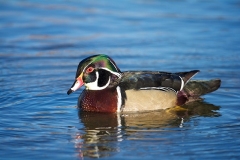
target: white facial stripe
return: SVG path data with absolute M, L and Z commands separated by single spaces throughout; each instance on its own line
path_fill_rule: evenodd
M 115 68 L 117 71 L 118 69 L 118 67 L 113 63 L 111 59 L 108 58 L 108 59 Z
M 117 88 L 117 100 L 118 98 L 117 107 L 117 112 L 120 112 L 121 111 L 122 99 L 121 91 L 119 86 L 117 86 L 116 90 Z
M 99 69 L 103 69 L 117 76 L 117 77 L 121 78 L 121 74 L 116 72 L 114 72 L 107 68 L 102 67 Z
M 85 82 L 86 89 L 91 90 L 102 90 L 106 88 L 110 83 L 110 76 L 109 79 L 106 85 L 102 87 L 99 87 L 98 84 L 99 74 L 96 70 L 95 74 L 96 72 L 96 80 L 94 82 L 86 83 Z
M 120 78 L 121 78 L 121 74 L 116 72 L 114 72 L 112 71 L 107 68 L 101 67 L 98 68 L 106 70 L 115 75 L 119 77 Z M 89 64 L 84 67 L 83 72 L 85 71 L 85 70 L 92 62 L 89 63 Z M 113 64 L 110 59 L 108 60 L 112 63 L 116 70 L 118 70 L 116 66 L 116 65 Z
M 90 62 L 89 64 L 85 66 L 82 72 L 84 73 L 85 69 L 93 62 Z

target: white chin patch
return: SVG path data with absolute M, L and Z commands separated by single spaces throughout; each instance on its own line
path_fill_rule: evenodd
M 101 87 L 98 86 L 99 73 L 97 71 L 96 73 L 96 81 L 88 83 L 85 83 L 86 89 L 89 90 L 102 90 L 106 88 L 107 88 L 107 87 L 110 83 L 110 76 L 109 79 L 106 85 Z

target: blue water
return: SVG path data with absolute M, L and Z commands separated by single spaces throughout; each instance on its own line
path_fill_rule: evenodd
M 1 159 L 89 159 L 93 158 L 112 159 L 154 159 L 158 158 L 167 159 L 240 159 L 240 93 L 240 0 L 216 0 L 206 1 L 202 0 L 160 1 L 129 0 L 117 1 L 79 1 L 75 0 L 41 1 L 10 1 L 0 0 L 0 113 L 1 117 L 0 126 L 0 153 Z M 79 62 L 88 56 L 101 53 L 107 54 L 113 58 L 122 71 L 131 70 L 157 70 L 175 72 L 196 69 L 202 70 L 194 79 L 202 79 L 221 78 L 222 82 L 221 88 L 213 93 L 203 96 L 204 101 L 188 106 L 188 111 L 169 115 L 163 112 L 124 114 L 125 115 L 109 114 L 79 113 L 76 105 L 80 90 L 68 96 L 66 93 L 74 80 L 76 68 Z

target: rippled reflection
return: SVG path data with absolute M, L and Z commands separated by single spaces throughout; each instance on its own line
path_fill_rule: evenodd
M 78 133 L 75 138 L 76 138 L 76 142 L 75 146 L 77 149 L 78 154 L 81 158 L 86 157 L 95 157 L 95 158 L 112 156 L 116 153 L 122 151 L 121 145 L 122 141 L 137 140 L 151 140 L 149 141 L 162 140 L 155 137 L 148 137 L 143 134 L 139 137 L 138 132 L 153 132 L 157 133 L 166 132 L 170 132 L 176 129 L 184 128 L 184 122 L 189 121 L 193 117 L 199 116 L 210 117 L 217 117 L 222 115 L 218 112 L 220 107 L 200 101 L 195 101 L 197 102 L 192 102 L 182 107 L 176 107 L 172 109 L 167 110 L 163 110 L 151 112 L 131 113 L 123 113 L 119 114 L 109 113 L 105 113 L 79 112 L 79 118 L 81 122 L 85 127 L 85 133 Z

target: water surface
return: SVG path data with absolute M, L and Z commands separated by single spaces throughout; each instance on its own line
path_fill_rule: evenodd
M 107 1 L 46 1 L 7 1 L 1 0 L 0 5 L 0 99 L 1 104 L 0 109 L 1 118 L 0 125 L 0 153 L 2 159 L 89 159 L 93 158 L 116 159 L 155 159 L 160 157 L 164 159 L 240 159 L 240 115 L 239 111 L 240 97 L 239 93 L 240 85 L 240 36 L 240 4 L 239 0 L 205 1 L 200 0 L 170 1 L 140 1 L 128 0 L 111 2 Z M 122 71 L 131 70 L 157 70 L 175 72 L 197 69 L 202 70 L 194 79 L 202 79 L 221 78 L 223 84 L 219 90 L 211 94 L 203 96 L 204 101 L 198 102 L 185 106 L 188 110 L 173 112 L 158 111 L 149 113 L 111 114 L 81 113 L 76 107 L 77 99 L 82 90 L 68 96 L 66 92 L 72 84 L 79 61 L 88 56 L 100 53 L 107 54 L 113 58 Z

